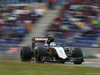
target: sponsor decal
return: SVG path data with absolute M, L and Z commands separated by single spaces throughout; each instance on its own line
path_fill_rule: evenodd
M 48 38 L 35 38 L 35 40 L 48 40 Z

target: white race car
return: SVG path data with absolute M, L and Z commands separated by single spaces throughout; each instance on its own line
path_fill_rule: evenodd
M 37 61 L 38 62 L 42 62 L 40 63 L 47 62 L 54 62 L 65 63 L 66 61 L 70 61 L 74 63 L 75 64 L 80 64 L 84 61 L 83 58 L 83 54 L 81 48 L 73 48 L 57 46 L 56 45 L 53 38 L 52 37 L 49 37 L 45 38 L 33 38 L 32 41 L 32 47 L 23 47 L 21 50 L 20 57 L 21 55 L 21 60 L 24 61 L 28 61 L 32 60 L 32 59 Z

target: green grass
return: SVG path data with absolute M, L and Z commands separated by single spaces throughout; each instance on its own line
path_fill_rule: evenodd
M 86 73 L 100 73 L 100 68 L 86 67 L 79 67 L 68 65 L 60 65 L 52 64 L 48 63 L 50 64 L 46 64 L 32 63 L 28 63 L 18 62 L 4 61 L 1 60 L 0 63 L 0 75 L 86 75 Z

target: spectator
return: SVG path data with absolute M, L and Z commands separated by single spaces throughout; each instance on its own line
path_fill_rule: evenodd
M 54 9 L 54 3 L 57 1 L 55 0 L 49 0 L 48 7 L 50 9 Z
M 36 14 L 36 16 L 37 14 L 39 18 L 43 16 L 44 14 L 42 10 L 40 9 L 34 9 L 34 10 Z
M 2 30 L 0 26 L 0 36 L 2 36 Z

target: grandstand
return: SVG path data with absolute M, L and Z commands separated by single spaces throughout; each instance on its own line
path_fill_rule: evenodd
M 7 56 L 6 55 L 8 54 L 4 53 L 10 51 L 10 52 L 14 52 L 16 53 L 12 53 L 12 55 L 15 55 L 18 51 L 19 47 L 20 49 L 20 45 L 23 41 L 23 38 L 27 36 L 28 33 L 29 35 L 30 31 L 34 30 L 35 26 L 36 28 L 36 23 L 38 22 L 41 17 L 43 17 L 46 12 L 46 8 L 41 5 L 41 6 L 36 7 L 35 4 L 33 7 L 31 3 L 30 5 L 28 4 L 9 4 L 11 5 L 7 4 L 9 5 L 1 5 L 0 8 L 0 55 L 1 53 L 0 57 L 3 57 L 1 56 L 5 57 L 9 57 L 9 55 Z M 10 55 L 11 56 L 11 53 Z
M 53 23 L 52 23 L 47 31 L 49 33 L 46 33 L 47 37 L 49 35 L 54 35 L 56 39 L 55 41 L 61 45 L 63 45 L 73 47 L 81 47 L 100 48 L 100 5 L 98 3 L 94 4 L 84 4 L 86 3 L 83 4 L 79 5 L 81 4 L 76 5 L 78 4 L 67 4 L 63 5 L 62 9 L 59 12 L 57 16 L 55 16 L 55 19 Z

